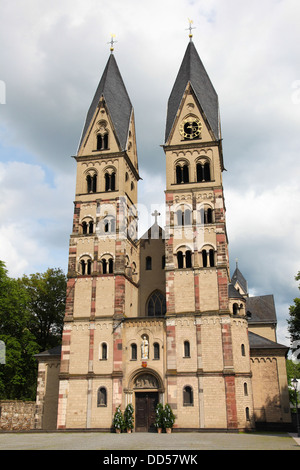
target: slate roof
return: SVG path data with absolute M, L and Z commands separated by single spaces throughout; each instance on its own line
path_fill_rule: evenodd
M 270 340 L 254 333 L 250 331 L 249 332 L 249 341 L 250 349 L 280 349 L 288 351 L 286 350 L 290 349 L 286 346 Z
M 219 111 L 218 97 L 214 88 L 192 41 L 190 41 L 188 45 L 179 71 L 171 93 L 168 102 L 167 119 L 166 123 L 165 142 L 167 142 L 176 117 L 177 112 L 183 97 L 184 92 L 189 82 L 191 83 L 194 92 L 203 111 L 214 134 L 216 140 L 220 140 Z
M 116 60 L 113 54 L 110 54 L 108 61 L 89 109 L 87 115 L 82 134 L 79 146 L 80 147 L 83 142 L 94 115 L 101 97 L 103 96 L 115 129 L 121 150 L 125 150 L 126 146 L 129 128 L 130 120 L 133 108 L 117 64 Z
M 262 296 L 247 297 L 246 301 L 246 311 L 248 318 L 249 323 L 277 323 L 277 319 L 276 314 L 274 299 L 273 295 L 266 295 Z M 248 315 L 250 312 L 251 316 Z
M 246 279 L 245 279 L 240 270 L 239 270 L 237 266 L 232 276 L 231 282 L 234 284 L 237 282 L 239 283 L 245 293 L 249 292 L 248 291 L 248 287 Z
M 244 301 L 244 298 L 240 292 L 236 289 L 235 288 L 232 284 L 228 284 L 228 297 L 230 298 L 239 299 L 243 299 Z
M 61 345 L 60 345 L 53 348 L 42 352 L 35 355 L 35 357 L 47 357 L 60 356 L 61 354 Z

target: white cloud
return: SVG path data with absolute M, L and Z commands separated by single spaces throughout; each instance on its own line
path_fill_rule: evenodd
M 46 175 L 42 168 L 36 165 L 27 164 L 20 162 L 12 162 L 5 164 L 0 163 L 0 212 L 1 216 L 0 225 L 0 259 L 5 262 L 10 274 L 14 276 L 20 276 L 24 273 L 30 273 L 40 270 L 44 270 L 56 263 L 57 267 L 66 268 L 68 240 L 67 234 L 71 232 L 73 190 L 74 186 L 73 175 L 56 178 L 55 185 L 51 187 L 46 181 Z M 61 255 L 65 249 L 65 256 Z

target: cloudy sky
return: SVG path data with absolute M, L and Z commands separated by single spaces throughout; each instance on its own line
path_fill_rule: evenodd
M 0 29 L 0 259 L 4 261 L 12 277 L 45 270 L 49 267 L 60 267 L 66 271 L 69 237 L 72 227 L 73 203 L 75 188 L 75 161 L 71 158 L 76 152 L 87 111 L 109 56 L 110 33 L 116 34 L 115 56 L 135 110 L 140 175 L 143 179 L 139 184 L 139 202 L 147 207 L 149 212 L 164 205 L 165 159 L 163 148 L 167 101 L 188 43 L 188 18 L 193 20 L 195 45 L 219 96 L 226 171 L 223 176 L 226 205 L 231 271 L 235 269 L 235 258 L 239 259 L 239 268 L 247 279 L 252 296 L 274 293 L 278 319 L 278 342 L 289 344 L 287 329 L 288 307 L 299 293 L 295 276 L 300 269 L 299 205 L 300 199 L 300 57 L 299 0 L 253 0 L 249 2 L 238 0 L 125 0 L 1 0 Z M 151 220 L 141 216 L 142 232 Z

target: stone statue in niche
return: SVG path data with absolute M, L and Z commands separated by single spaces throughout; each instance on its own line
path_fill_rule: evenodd
M 148 359 L 149 357 L 149 344 L 146 335 L 144 335 L 143 338 L 141 348 L 142 359 Z

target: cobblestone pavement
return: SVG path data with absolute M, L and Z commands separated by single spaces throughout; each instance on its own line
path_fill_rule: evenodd
M 0 433 L 0 450 L 110 450 L 115 451 L 125 450 L 129 451 L 140 450 L 151 451 L 168 450 L 176 452 L 176 450 L 187 451 L 200 450 L 300 450 L 300 439 L 293 434 L 282 433 L 180 433 L 164 434 L 148 433 L 116 434 L 92 432 L 72 432 L 28 433 Z

